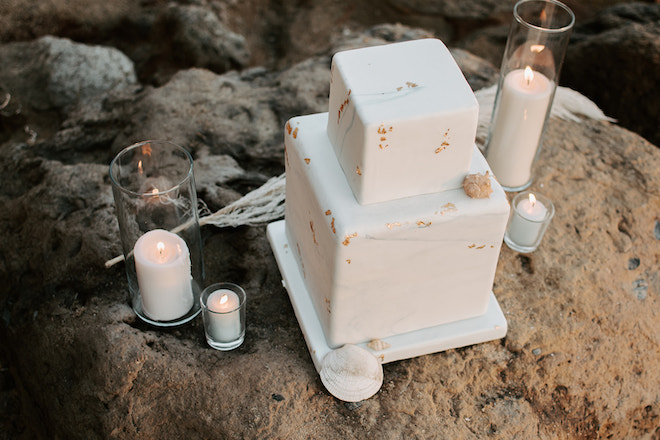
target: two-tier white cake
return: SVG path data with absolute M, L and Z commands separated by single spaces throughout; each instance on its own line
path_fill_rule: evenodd
M 286 247 L 296 260 L 297 268 L 329 347 L 363 343 L 436 327 L 485 315 L 492 300 L 491 288 L 510 208 L 501 186 L 491 177 L 492 193 L 489 198 L 475 199 L 466 196 L 461 184 L 466 175 L 489 172 L 488 165 L 474 144 L 479 104 L 449 51 L 440 40 L 426 39 L 336 53 L 333 57 L 329 112 L 293 118 L 285 125 L 286 167 Z

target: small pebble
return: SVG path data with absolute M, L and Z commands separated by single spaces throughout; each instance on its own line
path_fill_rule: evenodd
M 656 239 L 660 240 L 660 221 L 658 220 L 655 221 L 654 231 L 654 235 Z
M 636 296 L 638 300 L 644 300 L 647 296 L 648 285 L 644 279 L 638 279 L 633 282 L 633 291 Z
M 363 404 L 364 401 L 360 401 L 356 402 L 345 402 L 345 407 L 349 410 L 356 410 L 360 408 Z
M 640 266 L 640 259 L 638 258 L 630 258 L 628 261 L 628 268 L 629 270 L 633 270 Z
M 280 394 L 273 393 L 271 397 L 272 399 L 278 402 L 285 400 L 284 396 L 283 396 Z
M 537 356 L 541 354 L 542 352 L 543 351 L 539 348 L 537 348 L 532 350 L 532 354 Z

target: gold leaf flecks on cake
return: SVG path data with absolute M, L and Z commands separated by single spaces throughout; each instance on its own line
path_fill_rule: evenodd
M 312 236 L 314 244 L 318 245 L 318 243 L 315 234 L 314 225 L 313 221 L 309 220 L 311 221 L 309 223 L 312 234 Z
M 337 124 L 339 124 L 342 115 L 346 109 L 347 109 L 350 102 L 351 89 L 349 89 L 347 96 L 343 103 L 339 106 L 338 113 Z
M 360 177 L 362 174 L 361 170 L 359 166 L 357 166 L 356 172 Z
M 404 88 L 400 86 L 398 87 L 397 88 L 397 89 L 395 90 L 400 91 Z
M 351 259 L 346 259 L 346 262 L 349 264 L 351 264 Z
M 447 213 L 452 212 L 459 211 L 453 203 L 448 203 L 442 206 L 441 216 Z
M 332 232 L 336 234 L 335 221 L 335 219 L 336 218 L 332 217 L 331 223 L 330 227 L 331 225 Z
M 325 298 L 324 297 L 324 301 L 325 303 L 326 309 L 329 315 L 331 312 L 331 303 L 329 299 Z
M 481 199 L 484 198 L 488 198 L 493 191 L 490 182 L 490 176 L 488 171 L 483 175 L 478 173 L 474 174 L 470 174 L 466 176 L 463 182 L 463 188 L 466 194 L 471 198 Z
M 485 244 L 483 245 L 479 245 L 479 246 L 475 243 L 470 244 L 472 245 L 468 245 L 468 248 L 473 249 L 478 249 L 476 250 L 483 249 L 487 246 Z
M 292 128 L 290 124 L 290 121 L 287 121 L 286 125 L 286 129 L 288 134 L 291 134 L 292 130 Z
M 307 163 L 305 164 L 309 164 L 311 160 L 310 158 L 306 158 L 303 160 Z
M 380 124 L 377 130 L 378 134 L 385 134 L 393 131 L 393 127 L 391 126 L 388 128 L 386 128 L 384 124 Z
M 387 133 L 392 131 L 392 127 L 390 125 L 389 130 L 383 125 L 385 124 L 380 124 L 380 125 L 377 130 L 377 132 L 381 135 L 380 138 L 379 148 L 382 150 L 390 146 L 386 142 L 388 137 L 384 136 Z
M 422 227 L 427 227 L 431 225 L 432 223 L 431 221 L 427 222 L 421 221 L 423 220 L 419 220 L 415 223 L 419 226 Z
M 392 223 L 386 223 L 386 227 L 391 230 L 395 227 L 400 227 L 401 225 L 401 223 L 399 222 L 394 222 Z
M 343 245 L 347 246 L 350 244 L 350 240 L 358 236 L 357 232 L 354 233 L 346 236 L 343 242 Z
M 326 212 L 325 210 L 325 215 L 328 216 L 332 214 L 331 210 L 327 210 Z
M 413 82 L 406 82 L 407 87 L 412 88 L 418 87 L 418 84 L 417 84 Z
M 292 135 L 295 140 L 297 137 L 298 131 L 298 127 L 297 127 L 293 130 Z
M 435 153 L 437 154 L 443 151 L 450 145 L 447 141 L 443 141 L 440 146 L 441 147 L 436 148 Z

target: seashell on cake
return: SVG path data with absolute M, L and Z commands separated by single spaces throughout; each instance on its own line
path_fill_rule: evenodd
M 368 351 L 360 347 L 351 344 L 347 344 L 330 352 L 323 359 L 320 374 L 321 381 L 329 392 L 338 399 L 348 402 L 357 402 L 373 396 L 380 388 L 383 382 L 383 373 L 382 366 L 378 359 Z
M 372 339 L 367 345 L 368 348 L 375 351 L 382 351 L 392 346 L 388 343 L 380 339 Z

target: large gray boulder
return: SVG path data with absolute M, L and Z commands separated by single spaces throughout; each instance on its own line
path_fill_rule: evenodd
M 3 67 L 0 71 L 0 82 L 7 91 L 26 104 L 40 110 L 52 108 L 67 110 L 82 102 L 88 101 L 106 93 L 115 92 L 131 87 L 137 83 L 133 62 L 119 50 L 110 47 L 94 46 L 76 43 L 68 39 L 45 36 L 33 42 L 11 43 L 0 47 L 0 62 Z

